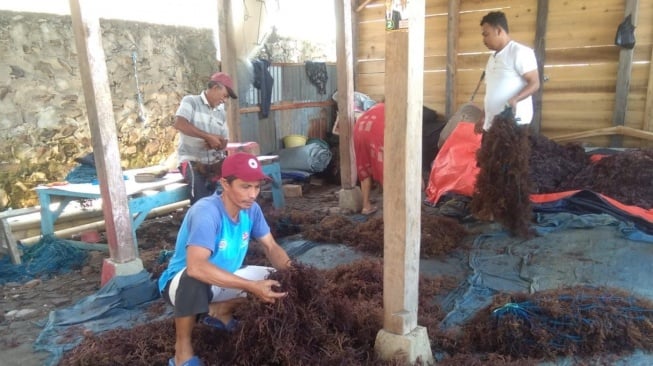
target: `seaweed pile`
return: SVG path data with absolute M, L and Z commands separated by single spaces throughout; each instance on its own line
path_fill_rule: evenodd
M 590 164 L 590 159 L 583 147 L 577 144 L 573 144 L 561 145 L 543 136 L 543 135 L 529 135 L 530 149 L 531 152 L 529 160 L 529 175 L 532 182 L 531 189 L 531 193 L 552 193 L 567 190 L 563 185 L 571 179 L 580 171 Z
M 635 350 L 653 351 L 653 303 L 615 288 L 575 287 L 543 291 L 532 294 L 517 293 L 496 295 L 489 306 L 482 309 L 460 329 L 443 331 L 438 326 L 446 314 L 432 299 L 450 292 L 457 285 L 454 279 L 445 277 L 427 278 L 421 276 L 419 282 L 418 324 L 427 328 L 433 349 L 438 350 L 438 365 L 536 365 L 543 361 L 570 355 L 577 361 L 599 359 L 609 362 Z M 299 265 L 292 269 L 272 274 L 289 296 L 273 304 L 264 304 L 253 298 L 236 311 L 240 324 L 233 334 L 202 325 L 195 326 L 193 335 L 195 352 L 209 365 L 402 365 L 401 360 L 383 361 L 378 359 L 373 350 L 376 334 L 382 327 L 382 285 L 383 269 L 381 261 L 368 259 L 326 270 Z M 129 329 L 118 329 L 95 335 L 87 334 L 81 344 L 65 354 L 59 365 L 165 365 L 174 352 L 174 324 L 171 319 L 146 324 Z M 163 302 L 157 302 L 155 311 L 159 311 Z
M 632 352 L 637 349 L 645 351 L 653 351 L 653 302 L 636 297 L 619 289 L 592 287 L 573 287 L 538 292 L 534 294 L 505 294 L 495 297 L 492 305 L 481 311 L 467 323 L 465 331 L 467 338 L 465 342 L 472 346 L 474 352 L 493 352 L 514 357 L 529 357 L 547 359 L 571 355 L 579 357 L 608 354 L 621 355 Z
M 296 265 L 294 269 L 274 272 L 271 276 L 282 284 L 282 290 L 288 292 L 288 296 L 274 304 L 265 304 L 253 299 L 237 310 L 236 316 L 240 319 L 240 325 L 232 335 L 203 325 L 196 326 L 193 335 L 195 352 L 209 365 L 401 365 L 400 361 L 382 361 L 377 359 L 373 350 L 376 334 L 382 327 L 382 262 L 378 260 L 363 260 L 329 270 L 318 270 L 308 266 Z M 64 355 L 59 365 L 166 365 L 174 350 L 174 324 L 171 319 L 143 325 L 130 329 L 117 329 L 98 335 L 87 335 L 81 344 Z M 445 314 L 432 300 L 436 295 L 446 293 L 456 286 L 454 279 L 440 278 L 419 278 L 419 324 L 434 329 Z
M 379 217 L 373 217 L 362 223 L 353 221 L 343 215 L 330 215 L 322 219 L 319 223 L 306 226 L 302 232 L 303 238 L 312 241 L 326 243 L 342 243 L 372 255 L 383 256 L 384 239 L 383 230 L 384 232 L 383 219 Z M 468 232 L 458 221 L 447 217 L 422 215 L 420 253 L 420 258 L 431 258 L 449 253 L 460 246 L 461 242 Z
M 628 205 L 635 205 L 647 209 L 653 208 L 653 161 L 653 149 L 643 149 L 641 150 L 630 150 L 603 157 L 596 162 L 589 164 L 579 171 L 570 179 L 560 184 L 561 190 L 586 189 L 606 195 Z
M 653 181 L 653 149 L 633 149 L 607 155 L 588 155 L 580 145 L 574 144 L 560 145 L 542 136 L 529 136 L 531 146 L 530 165 L 530 178 L 532 182 L 532 193 L 550 193 L 574 190 L 588 190 L 608 196 L 628 205 L 633 205 L 648 209 L 653 208 L 653 186 L 649 183 Z
M 638 206 L 647 209 L 653 208 L 653 155 L 653 149 L 633 149 L 605 156 L 588 155 L 580 145 L 574 144 L 560 145 L 540 135 L 528 136 L 527 128 L 517 126 L 510 116 L 502 113 L 494 118 L 492 126 L 484 136 L 481 146 L 477 153 L 477 160 L 480 170 L 472 199 L 471 210 L 475 217 L 482 220 L 494 220 L 500 223 L 516 236 L 529 237 L 528 225 L 531 217 L 529 194 L 541 194 L 580 190 L 588 190 L 605 195 L 625 204 Z
M 478 219 L 490 221 L 494 220 L 500 223 L 509 230 L 511 234 L 522 237 L 530 237 L 529 226 L 531 218 L 531 206 L 529 196 L 531 189 L 529 174 L 529 165 L 530 147 L 527 129 L 516 124 L 509 109 L 505 112 L 496 116 L 489 131 L 484 134 L 481 147 L 477 152 L 477 161 L 480 169 L 471 203 L 471 211 Z

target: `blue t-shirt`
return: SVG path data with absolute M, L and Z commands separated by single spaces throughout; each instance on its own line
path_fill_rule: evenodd
M 250 238 L 261 238 L 269 233 L 270 229 L 263 216 L 260 206 L 255 202 L 251 208 L 239 211 L 239 218 L 236 223 L 230 218 L 225 209 L 221 196 L 214 194 L 197 201 L 188 211 L 182 223 L 176 240 L 175 251 L 166 269 L 160 277 L 158 282 L 159 290 L 163 291 L 168 282 L 180 271 L 186 267 L 186 246 L 193 245 L 204 247 L 211 251 L 210 262 L 224 270 L 232 273 L 241 267 L 248 249 Z

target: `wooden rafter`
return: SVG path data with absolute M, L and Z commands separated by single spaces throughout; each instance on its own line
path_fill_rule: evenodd
M 625 126 L 618 125 L 620 126 L 609 127 L 576 133 L 574 133 L 552 137 L 551 139 L 558 142 L 564 142 L 593 137 L 610 135 L 614 135 L 634 137 L 653 141 L 653 132 L 645 131 Z

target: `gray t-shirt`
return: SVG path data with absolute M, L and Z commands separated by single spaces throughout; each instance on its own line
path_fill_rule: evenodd
M 188 95 L 183 98 L 177 111 L 176 115 L 184 118 L 197 128 L 203 131 L 228 138 L 229 132 L 223 103 L 215 108 L 211 108 L 203 92 L 199 95 Z M 209 148 L 204 139 L 193 137 L 180 133 L 179 144 L 177 150 L 179 162 L 190 161 L 198 161 L 204 163 L 213 163 L 223 156 L 223 152 Z

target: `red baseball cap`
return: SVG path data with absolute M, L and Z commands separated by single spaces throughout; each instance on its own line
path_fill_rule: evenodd
M 210 80 L 214 82 L 217 82 L 225 86 L 228 92 L 230 97 L 234 99 L 237 99 L 237 95 L 234 91 L 234 85 L 233 81 L 229 75 L 223 72 L 216 72 L 211 76 Z
M 234 154 L 229 154 L 222 164 L 222 177 L 226 177 L 233 176 L 244 181 L 251 182 L 264 180 L 271 181 L 270 177 L 263 173 L 261 165 L 256 156 L 248 153 L 236 153 Z

